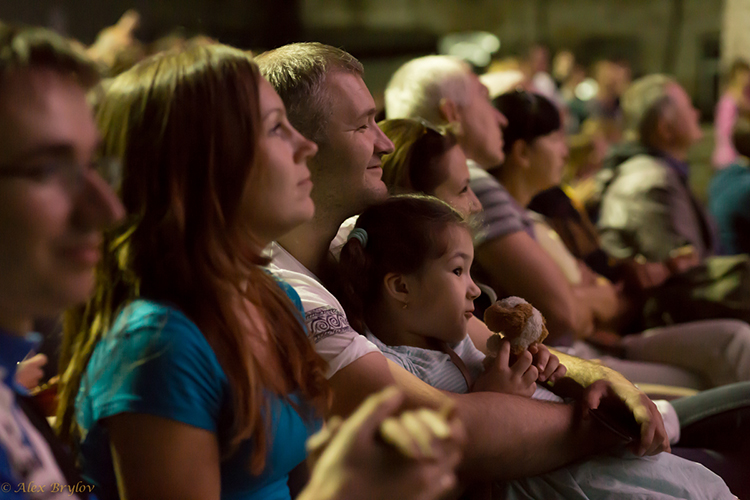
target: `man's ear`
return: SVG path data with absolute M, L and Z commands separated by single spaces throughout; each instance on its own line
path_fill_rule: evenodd
M 403 274 L 393 273 L 387 273 L 383 280 L 386 294 L 398 302 L 404 304 L 408 304 L 410 290 L 409 281 Z
M 439 108 L 440 114 L 444 120 L 448 123 L 452 123 L 456 122 L 460 123 L 460 114 L 458 109 L 458 105 L 452 99 L 448 98 L 442 98 L 439 104 Z

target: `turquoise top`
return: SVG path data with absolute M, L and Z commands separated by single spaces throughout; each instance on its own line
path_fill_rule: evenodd
M 107 430 L 101 423 L 102 419 L 126 412 L 147 414 L 174 420 L 217 434 L 221 448 L 228 444 L 232 402 L 227 378 L 213 351 L 197 326 L 180 311 L 170 306 L 146 300 L 137 300 L 125 307 L 118 316 L 110 332 L 96 347 L 82 381 L 76 403 L 77 419 L 84 433 L 80 449 L 83 470 L 89 480 L 97 486 L 96 491 L 101 499 L 118 499 L 118 495 Z M 261 475 L 253 476 L 249 471 L 249 459 L 252 448 L 252 441 L 242 443 L 238 451 L 221 463 L 221 499 L 290 499 L 287 481 L 289 471 L 305 459 L 305 440 L 321 426 L 309 407 L 300 406 L 301 415 L 287 400 L 271 394 L 269 398 L 271 414 L 270 438 L 266 466 Z M 290 287 L 282 283 L 283 288 L 300 309 L 299 298 Z M 298 404 L 298 399 L 292 395 L 291 400 Z

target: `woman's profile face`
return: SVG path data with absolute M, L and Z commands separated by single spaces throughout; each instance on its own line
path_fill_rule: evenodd
M 310 220 L 314 213 L 314 205 L 310 195 L 312 187 L 307 162 L 317 151 L 317 146 L 297 132 L 288 121 L 283 102 L 273 88 L 266 80 L 261 78 L 259 89 L 261 124 L 255 161 L 245 192 L 245 220 L 254 235 L 264 245 L 276 239 L 302 223 Z
M 567 139 L 561 128 L 546 135 L 538 137 L 530 143 L 529 152 L 529 165 L 528 174 L 532 185 L 536 187 L 538 193 L 561 183 L 564 168 L 568 155 Z
M 472 190 L 469 184 L 469 171 L 467 165 L 467 159 L 462 149 L 458 144 L 449 149 L 441 158 L 438 167 L 449 173 L 447 177 L 441 184 L 437 186 L 432 194 L 450 205 L 465 217 L 478 213 L 482 210 L 481 204 Z

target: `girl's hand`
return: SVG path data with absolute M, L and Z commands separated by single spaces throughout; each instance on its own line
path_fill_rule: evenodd
M 478 377 L 472 388 L 472 392 L 496 392 L 531 397 L 536 389 L 536 382 L 540 373 L 538 368 L 534 366 L 532 353 L 526 351 L 519 355 L 514 363 L 510 366 L 510 343 L 506 340 L 502 340 L 498 354 L 495 358 L 485 358 L 485 372 Z
M 566 367 L 560 363 L 560 360 L 553 354 L 549 350 L 544 344 L 536 343 L 529 346 L 529 351 L 533 357 L 533 363 L 539 372 L 539 376 L 537 380 L 540 382 L 554 382 L 564 377 L 567 371 Z

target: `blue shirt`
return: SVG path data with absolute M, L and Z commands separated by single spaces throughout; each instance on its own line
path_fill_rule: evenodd
M 0 496 L 0 500 L 15 500 L 32 498 L 50 498 L 62 496 L 69 498 L 79 498 L 68 494 L 68 483 L 58 464 L 46 438 L 33 424 L 18 404 L 18 394 L 25 395 L 28 391 L 15 383 L 14 379 L 17 363 L 38 345 L 38 334 L 19 336 L 0 329 Z M 46 428 L 47 435 L 52 439 L 52 431 Z
M 717 172 L 713 177 L 710 183 L 708 192 L 709 198 L 708 208 L 718 226 L 721 248 L 724 253 L 731 255 L 743 253 L 750 253 L 750 170 L 744 162 L 735 162 L 728 167 Z
M 107 430 L 101 423 L 102 419 L 126 412 L 148 414 L 178 421 L 216 434 L 221 448 L 228 444 L 232 411 L 231 393 L 227 378 L 212 349 L 196 325 L 180 311 L 167 305 L 145 300 L 137 300 L 125 307 L 116 320 L 110 332 L 97 345 L 83 379 L 76 403 L 77 419 L 83 430 L 81 449 L 83 471 L 98 488 L 94 491 L 103 499 L 118 498 Z M 221 463 L 221 499 L 290 499 L 287 481 L 289 471 L 305 459 L 305 440 L 320 427 L 320 422 L 306 406 L 299 406 L 302 416 L 288 401 L 269 393 L 270 416 L 269 444 L 264 471 L 258 476 L 250 475 L 249 458 L 253 448 L 250 440 L 241 444 L 238 451 Z M 290 287 L 284 287 L 299 309 L 299 299 Z M 292 396 L 294 403 L 301 402 Z

